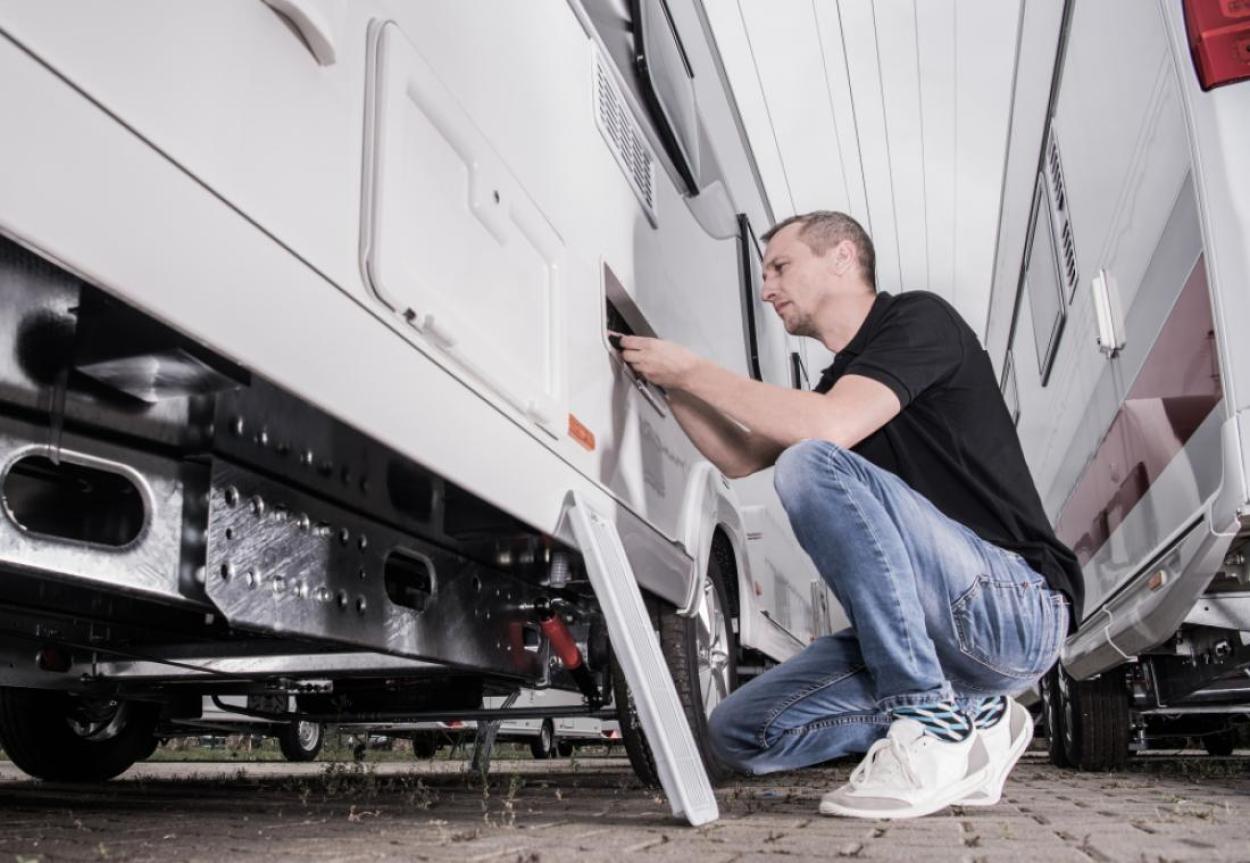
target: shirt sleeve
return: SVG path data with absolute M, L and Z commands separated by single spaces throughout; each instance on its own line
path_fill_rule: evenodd
M 938 302 L 925 297 L 896 301 L 872 339 L 847 367 L 844 373 L 859 375 L 875 380 L 891 389 L 904 407 L 921 396 L 926 391 L 954 373 L 963 359 L 963 346 L 960 332 L 948 311 Z

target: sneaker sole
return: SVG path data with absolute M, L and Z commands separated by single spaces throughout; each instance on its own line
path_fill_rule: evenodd
M 965 798 L 957 802 L 962 806 L 984 807 L 996 805 L 1001 799 L 1002 791 L 1010 773 L 1027 748 L 1033 737 L 1034 723 L 1029 711 L 1013 700 L 1011 704 L 1011 711 L 1019 711 L 1024 715 L 1025 726 L 1021 733 L 1012 742 L 1006 763 L 998 774 L 986 779 L 982 786 L 975 789 Z M 1009 721 L 1011 716 L 1004 717 Z
M 981 770 L 971 775 L 949 789 L 942 795 L 908 807 L 882 810 L 849 806 L 822 800 L 819 806 L 819 811 L 821 815 L 859 818 L 864 819 L 904 819 L 920 817 L 937 812 L 959 801 L 986 781 L 986 774 L 989 768 L 984 766 Z

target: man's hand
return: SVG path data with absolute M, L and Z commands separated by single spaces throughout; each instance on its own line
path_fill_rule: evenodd
M 700 357 L 682 346 L 663 340 L 639 336 L 621 335 L 620 340 L 621 357 L 639 375 L 660 388 L 685 389 L 687 380 L 703 361 Z

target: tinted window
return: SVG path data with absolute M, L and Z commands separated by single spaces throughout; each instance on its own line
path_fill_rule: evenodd
M 1032 233 L 1025 274 L 1025 291 L 1028 297 L 1033 320 L 1035 345 L 1043 386 L 1047 382 L 1065 322 L 1064 293 L 1061 285 L 1046 184 L 1039 181 L 1032 217 Z
M 631 7 L 635 40 L 636 59 L 644 96 L 669 155 L 690 194 L 697 194 L 699 189 L 698 176 L 699 128 L 692 71 L 664 0 L 632 0 Z
M 1006 357 L 1001 389 L 1007 407 L 1014 423 L 1018 425 L 1020 414 L 1020 406 L 1013 352 L 1008 350 Z
M 755 379 L 781 386 L 791 386 L 795 380 L 785 329 L 772 307 L 762 299 L 762 250 L 746 215 L 739 215 L 739 238 L 741 289 L 748 369 Z

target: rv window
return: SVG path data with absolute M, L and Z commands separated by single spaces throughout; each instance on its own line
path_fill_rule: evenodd
M 1044 179 L 1039 177 L 1032 215 L 1032 231 L 1028 250 L 1026 254 L 1025 291 L 1028 296 L 1032 315 L 1035 344 L 1042 386 L 1047 384 L 1065 323 L 1064 295 L 1054 239 L 1049 197 Z
M 742 313 L 747 357 L 747 368 L 754 379 L 780 386 L 788 386 L 793 380 L 789 350 L 784 327 L 772 308 L 762 300 L 762 250 L 746 215 L 739 213 L 739 265 L 741 284 Z
M 1005 360 L 1001 388 L 1005 403 L 1014 424 L 1019 425 L 1020 409 L 1019 398 L 1013 352 L 1008 350 Z
M 639 75 L 643 97 L 653 117 L 657 131 L 688 193 L 695 196 L 699 191 L 699 126 L 693 81 L 693 74 L 665 0 L 631 0 L 631 14 L 635 48 L 635 60 Z
M 758 289 L 762 282 L 762 257 L 757 240 L 745 214 L 739 214 L 739 241 L 741 288 L 745 342 L 747 353 L 747 367 L 752 377 L 759 382 L 763 380 L 760 364 L 756 312 Z

